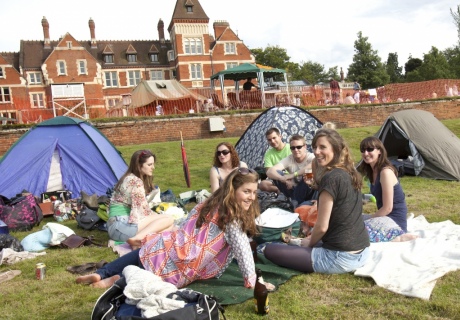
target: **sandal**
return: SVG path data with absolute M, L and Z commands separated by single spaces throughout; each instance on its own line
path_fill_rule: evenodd
M 4 272 L 0 273 L 0 283 L 11 280 L 12 279 L 16 276 L 21 274 L 21 271 L 19 270 L 11 270 Z

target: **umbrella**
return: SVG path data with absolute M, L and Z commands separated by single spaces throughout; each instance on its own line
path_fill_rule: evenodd
M 184 176 L 186 181 L 187 187 L 191 188 L 190 187 L 191 185 L 190 178 L 190 174 L 188 164 L 185 147 L 184 144 L 182 136 L 182 131 L 180 131 L 181 141 L 181 149 L 183 165 Z

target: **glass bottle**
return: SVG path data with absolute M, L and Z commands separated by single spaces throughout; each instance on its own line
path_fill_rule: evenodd
M 262 272 L 261 270 L 257 268 L 256 271 L 257 278 L 256 283 L 254 289 L 254 298 L 255 310 L 257 314 L 263 315 L 268 314 L 269 310 L 269 306 L 268 291 L 264 283 L 264 281 L 262 277 Z

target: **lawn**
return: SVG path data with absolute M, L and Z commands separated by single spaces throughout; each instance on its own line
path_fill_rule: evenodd
M 390 292 L 375 285 L 374 280 L 350 275 L 328 275 L 316 274 L 296 276 L 270 294 L 270 319 L 460 319 L 460 305 L 458 301 L 460 294 L 460 271 L 450 273 L 438 280 L 429 301 L 406 297 Z M 65 267 L 103 259 L 110 261 L 117 257 L 109 248 L 86 247 L 72 250 L 56 249 L 46 250 L 46 255 L 23 261 L 11 266 L 0 266 L 0 272 L 9 269 L 18 269 L 22 271 L 21 275 L 0 285 L 1 319 L 89 319 L 94 303 L 104 290 L 75 284 L 75 276 L 65 271 Z M 203 140 L 185 141 L 190 170 L 192 185 L 190 189 L 186 187 L 182 169 L 180 142 L 153 143 L 145 145 L 117 147 L 128 162 L 133 151 L 146 148 L 151 149 L 157 156 L 155 175 L 155 181 L 163 191 L 170 189 L 176 194 L 190 190 L 209 189 L 209 172 L 215 147 L 222 140 L 211 139 Z M 416 215 L 423 215 L 431 222 L 449 219 L 460 225 L 460 205 L 457 199 L 460 192 L 460 184 L 456 182 L 429 180 L 422 178 L 405 176 L 400 180 L 406 194 L 409 211 Z M 339 130 L 350 146 L 355 160 L 359 160 L 360 154 L 358 148 L 361 139 L 376 132 L 378 127 L 359 128 Z M 226 319 L 260 319 L 254 314 L 252 300 L 244 303 L 226 307 Z M 78 235 L 94 235 L 96 242 L 108 241 L 106 233 L 98 231 L 87 232 L 77 228 L 74 220 L 63 223 L 75 230 Z M 44 281 L 35 280 L 35 265 L 38 261 L 47 264 L 47 275 Z M 460 136 L 460 119 L 442 122 L 458 136 Z M 39 227 L 35 227 L 32 232 L 39 231 L 46 222 L 54 222 L 53 218 L 46 218 Z M 24 238 L 28 233 L 22 232 L 12 234 L 19 239 Z M 372 204 L 366 204 L 365 212 L 371 212 L 374 208 Z M 229 142 L 236 143 L 237 138 L 228 138 Z M 369 191 L 363 188 L 364 194 Z

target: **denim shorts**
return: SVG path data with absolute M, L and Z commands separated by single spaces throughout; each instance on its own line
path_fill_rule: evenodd
M 107 221 L 108 231 L 109 238 L 115 241 L 127 241 L 127 239 L 131 238 L 137 234 L 138 229 L 138 225 L 134 224 L 128 223 L 129 216 L 115 216 L 117 217 L 112 217 Z
M 338 274 L 352 272 L 361 267 L 365 264 L 370 254 L 370 250 L 368 246 L 361 252 L 356 254 L 343 251 L 338 251 L 326 249 L 322 247 L 314 247 L 312 251 L 312 263 L 314 272 L 320 273 L 331 274 Z

